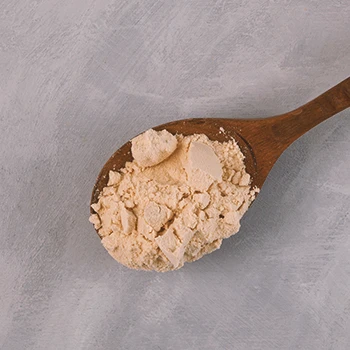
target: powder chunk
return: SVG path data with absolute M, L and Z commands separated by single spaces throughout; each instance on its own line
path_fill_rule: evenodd
M 109 179 L 107 185 L 107 186 L 118 185 L 121 180 L 121 174 L 117 172 L 113 171 L 110 171 L 109 174 Z
M 250 175 L 246 173 L 241 177 L 241 178 L 239 182 L 239 186 L 248 186 L 250 181 Z
M 149 240 L 153 240 L 155 235 L 154 236 L 154 231 L 151 226 L 146 223 L 145 219 L 141 216 L 138 218 L 137 225 L 137 229 L 138 233 L 142 234 L 145 238 Z
M 159 231 L 166 222 L 171 219 L 172 215 L 172 213 L 170 209 L 163 205 L 159 205 L 152 201 L 148 203 L 147 203 L 144 210 L 144 218 L 147 224 L 151 226 L 155 231 Z
M 211 242 L 217 239 L 216 234 L 218 229 L 219 223 L 217 219 L 215 218 L 209 218 L 201 223 L 201 231 L 208 242 Z
M 162 236 L 158 236 L 155 240 L 159 247 L 165 255 L 168 258 L 175 268 L 179 265 L 179 262 L 181 257 L 181 253 L 180 248 L 181 244 L 174 232 L 174 228 L 169 228 Z
M 138 136 L 132 140 L 132 144 L 131 151 L 136 163 L 142 167 L 150 167 L 156 165 L 160 163 L 170 156 L 175 150 L 177 146 L 177 138 L 165 130 L 157 131 L 151 129 Z
M 172 135 L 164 130 L 160 132 L 150 130 L 132 140 L 132 149 L 134 160 L 125 164 L 125 168 L 109 173 L 108 185 L 101 192 L 97 203 L 92 204 L 92 209 L 96 212 L 89 217 L 102 239 L 102 243 L 112 257 L 126 266 L 136 269 L 163 271 L 178 269 L 188 262 L 194 261 L 220 247 L 222 240 L 238 232 L 241 218 L 259 190 L 250 186 L 251 179 L 245 168 L 243 155 L 233 139 L 222 143 L 210 140 L 204 135 Z
M 198 169 L 207 174 L 211 176 L 214 180 L 221 181 L 222 177 L 222 167 L 219 160 L 212 147 L 206 144 L 199 142 L 195 141 L 191 143 L 189 151 L 189 167 L 192 169 Z
M 235 172 L 235 173 L 231 180 L 233 184 L 239 184 L 240 181 L 242 176 L 240 172 L 239 171 Z
M 188 227 L 192 229 L 195 228 L 198 222 L 198 217 L 196 214 L 194 205 L 190 204 L 188 204 L 184 209 L 182 212 L 182 219 L 184 224 Z
M 187 167 L 188 181 L 190 185 L 194 190 L 203 192 L 207 191 L 214 181 L 220 182 L 222 179 L 222 167 L 219 160 L 212 147 L 212 146 L 199 142 L 195 141 L 191 143 L 188 153 L 188 162 Z
M 196 193 L 198 194 L 194 194 L 193 198 L 196 203 L 198 203 L 199 207 L 202 209 L 204 209 L 209 205 L 210 201 L 210 195 L 207 193 Z
M 180 220 L 176 219 L 174 222 L 174 226 L 176 229 L 176 234 L 177 236 L 180 240 L 181 241 L 181 245 L 183 248 L 187 246 L 187 245 L 191 240 L 195 233 L 195 230 L 193 230 L 185 226 L 180 223 Z
M 240 221 L 240 216 L 238 212 L 236 211 L 231 211 L 233 212 L 228 212 L 224 217 L 225 222 L 230 225 L 233 225 Z
M 94 224 L 95 229 L 98 230 L 101 226 L 101 222 L 97 214 L 94 214 L 90 216 L 89 221 L 93 224 Z
M 98 213 L 101 208 L 101 202 L 98 202 L 91 205 L 91 206 L 94 211 Z
M 122 229 L 125 234 L 129 234 L 135 229 L 136 223 L 136 218 L 134 214 L 123 206 L 122 205 L 120 213 Z
M 206 215 L 204 211 L 201 210 L 198 215 L 199 219 L 202 221 L 204 221 L 206 219 Z
M 195 232 L 185 227 L 183 227 L 175 233 L 175 227 L 170 227 L 162 236 L 158 236 L 155 240 L 161 250 L 173 265 L 176 269 L 180 263 L 183 258 L 185 252 L 185 248 L 192 238 Z
M 191 187 L 193 191 L 197 191 L 204 192 L 208 190 L 210 186 L 214 183 L 214 179 L 208 174 L 199 169 L 190 169 L 188 172 L 188 182 Z

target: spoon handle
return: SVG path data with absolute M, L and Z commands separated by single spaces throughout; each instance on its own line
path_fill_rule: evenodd
M 349 77 L 313 100 L 302 106 L 288 113 L 267 119 L 271 124 L 273 134 L 282 141 L 286 149 L 292 142 L 293 142 L 309 130 L 322 122 L 349 107 L 350 107 L 350 77 Z

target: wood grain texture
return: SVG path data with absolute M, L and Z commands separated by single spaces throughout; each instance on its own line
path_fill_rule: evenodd
M 195 349 L 342 350 L 350 348 L 350 253 L 349 217 L 350 207 L 350 114 L 347 110 L 319 125 L 290 146 L 277 161 L 256 201 L 244 218 L 240 233 L 224 242 L 220 250 L 174 273 L 162 274 L 129 271 L 107 255 L 88 220 L 90 195 L 98 172 L 113 152 L 135 135 L 153 126 L 187 118 L 261 118 L 284 113 L 306 103 L 349 76 L 350 49 L 349 32 L 350 5 L 348 0 L 283 0 L 179 0 L 175 1 L 137 0 L 62 0 L 30 1 L 0 0 L 0 193 L 0 350 L 109 349 Z

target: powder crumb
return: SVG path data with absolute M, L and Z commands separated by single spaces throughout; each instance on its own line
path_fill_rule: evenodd
M 245 170 L 244 157 L 235 141 L 231 140 L 226 142 L 211 141 L 203 134 L 186 136 L 179 134 L 174 136 L 165 130 L 155 131 L 151 129 L 132 140 L 132 153 L 134 160 L 127 163 L 122 170 L 110 172 L 107 186 L 101 192 L 97 203 L 92 204 L 92 209 L 96 212 L 89 217 L 102 239 L 102 243 L 113 258 L 128 267 L 137 269 L 163 271 L 174 270 L 182 267 L 184 263 L 194 261 L 220 247 L 222 240 L 238 232 L 241 218 L 248 208 L 259 190 L 250 186 L 251 177 Z

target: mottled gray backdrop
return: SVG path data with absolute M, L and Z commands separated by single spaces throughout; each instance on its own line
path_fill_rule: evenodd
M 88 220 L 90 194 L 97 174 L 108 157 L 121 145 L 136 134 L 157 124 L 188 117 L 264 117 L 288 111 L 308 101 L 350 75 L 350 4 L 349 0 L 68 0 L 0 0 L 0 224 L 0 348 L 5 350 L 154 349 L 206 350 L 217 349 L 327 349 L 348 350 L 350 346 L 350 111 L 345 111 L 311 131 L 288 149 L 275 166 L 259 197 L 243 221 L 241 233 L 223 243 L 222 249 L 176 272 L 162 274 L 131 271 L 119 265 L 105 252 Z

